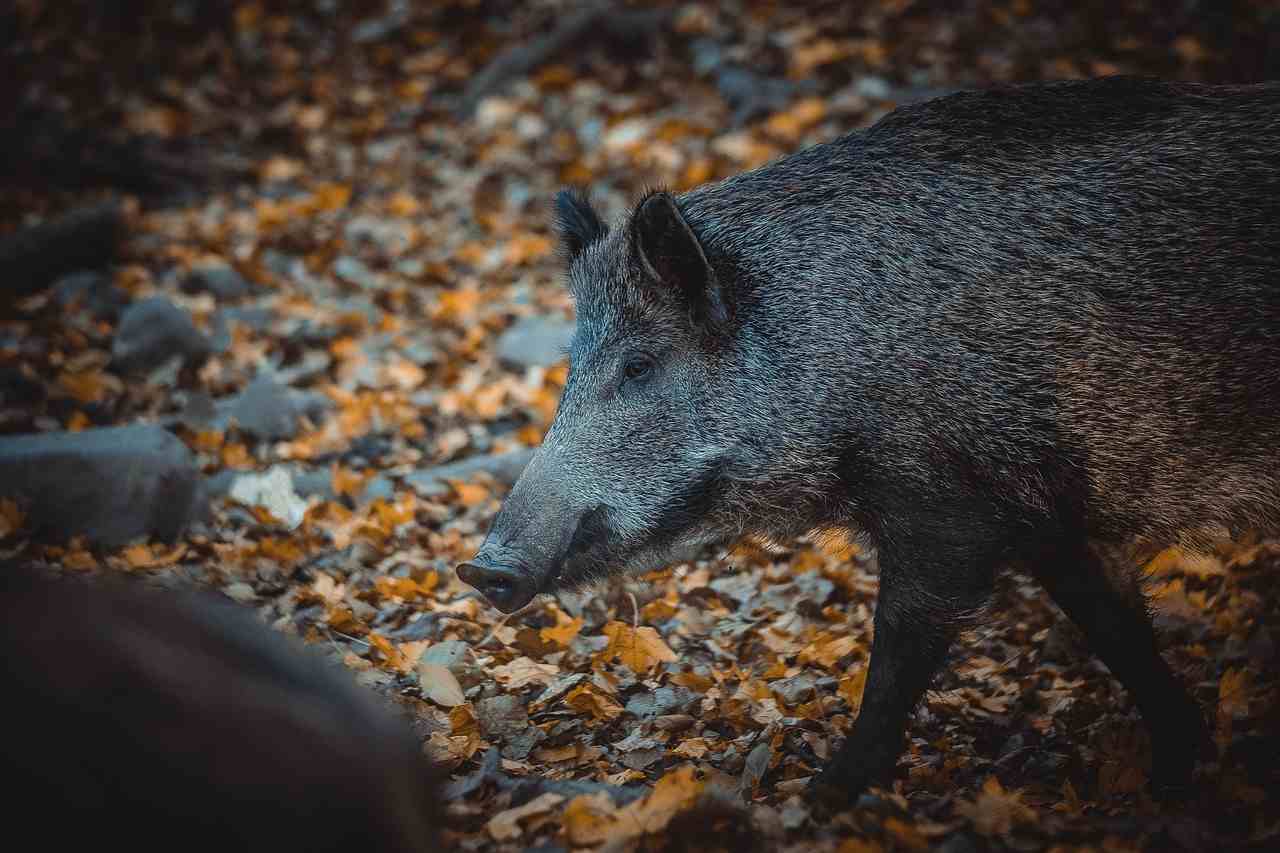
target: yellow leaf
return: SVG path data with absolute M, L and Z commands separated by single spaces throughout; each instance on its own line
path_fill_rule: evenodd
M 387 210 L 391 215 L 401 217 L 409 217 L 419 212 L 421 205 L 413 196 L 402 190 L 391 195 L 387 202 Z
M 542 640 L 548 643 L 553 643 L 562 648 L 567 648 L 580 631 L 583 624 L 582 618 L 571 618 L 557 609 L 556 616 L 558 625 L 552 627 L 542 628 L 539 633 Z
M 610 638 L 610 643 L 600 655 L 601 659 L 608 661 L 616 659 L 636 673 L 646 672 L 661 662 L 673 662 L 678 658 L 653 627 L 645 626 L 635 628 L 623 622 L 614 621 L 604 625 L 603 633 Z
M 311 199 L 318 210 L 334 210 L 346 206 L 351 196 L 351 187 L 347 185 L 330 183 L 318 185 Z
M 702 794 L 706 783 L 697 778 L 694 765 L 684 765 L 660 778 L 648 797 L 629 806 L 628 811 L 634 807 L 636 822 L 647 833 L 657 832 L 664 828 L 676 814 L 694 805 Z
M 860 707 L 867 677 L 867 667 L 864 666 L 853 674 L 840 679 L 837 693 L 849 704 L 851 711 L 856 712 Z
M 461 504 L 466 507 L 472 507 L 480 505 L 490 498 L 490 490 L 483 485 L 476 483 L 471 483 L 459 480 L 447 480 Z
M 588 682 L 580 685 L 568 693 L 563 700 L 566 705 L 581 713 L 590 714 L 595 720 L 614 720 L 623 713 L 623 707 L 609 696 L 603 694 L 596 686 Z
M 156 552 L 151 545 L 144 543 L 137 543 L 122 550 L 121 555 L 130 568 L 139 569 L 157 568 L 173 564 L 186 553 L 186 545 L 180 544 L 172 549 Z
M 368 639 L 371 646 L 378 651 L 388 666 L 399 671 L 407 671 L 409 667 L 404 656 L 396 645 L 386 638 L 375 632 L 369 632 Z
M 607 793 L 601 791 L 593 794 L 581 795 L 570 801 L 565 810 L 562 819 L 567 838 L 572 846 L 577 847 L 593 846 L 605 842 L 614 831 L 619 819 L 617 810 Z

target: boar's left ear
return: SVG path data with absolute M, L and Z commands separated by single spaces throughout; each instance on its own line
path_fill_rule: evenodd
M 674 289 L 685 298 L 695 322 L 711 333 L 718 330 L 728 323 L 729 313 L 722 291 L 700 243 L 670 194 L 666 192 L 653 192 L 642 201 L 632 219 L 632 227 L 637 253 L 646 272 L 658 283 Z
M 590 203 L 585 193 L 579 190 L 566 190 L 559 191 L 555 198 L 555 211 L 556 223 L 571 261 L 587 246 L 607 236 L 608 228 Z

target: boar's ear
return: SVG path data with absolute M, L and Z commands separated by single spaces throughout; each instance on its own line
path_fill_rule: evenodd
M 658 283 L 677 290 L 685 299 L 695 322 L 709 331 L 717 331 L 728 322 L 728 309 L 712 268 L 697 237 L 692 230 L 670 194 L 666 192 L 653 192 L 642 201 L 632 219 L 633 235 L 638 256 L 647 273 Z
M 566 189 L 559 192 L 555 198 L 555 213 L 556 223 L 570 260 L 574 259 L 585 247 L 607 236 L 608 228 L 591 205 L 585 193 L 579 190 Z

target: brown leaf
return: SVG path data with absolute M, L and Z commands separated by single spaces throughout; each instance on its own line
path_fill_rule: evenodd
M 500 812 L 490 819 L 487 824 L 488 833 L 497 841 L 510 841 L 522 836 L 521 822 L 531 817 L 547 814 L 565 799 L 561 794 L 547 792 L 521 806 Z
M 21 529 L 25 519 L 25 514 L 14 499 L 6 498 L 0 498 L 0 539 L 15 534 Z
M 466 701 L 463 689 L 451 671 L 442 665 L 429 662 L 422 662 L 417 664 L 416 668 L 423 697 L 436 704 L 446 708 L 453 708 L 463 705 Z
M 994 775 L 988 777 L 976 799 L 972 801 L 960 801 L 956 803 L 956 812 L 970 819 L 979 833 L 988 836 L 1004 836 L 1009 834 L 1015 825 L 1035 822 L 1037 818 L 1036 812 L 1021 801 L 1020 791 L 1006 791 Z
M 563 700 L 565 704 L 581 713 L 590 714 L 595 720 L 613 720 L 622 714 L 623 707 L 590 682 L 585 682 L 567 693 Z

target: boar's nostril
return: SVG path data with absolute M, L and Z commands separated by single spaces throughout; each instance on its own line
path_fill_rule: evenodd
M 537 590 L 536 583 L 532 577 L 518 568 L 509 566 L 487 564 L 478 557 L 473 561 L 459 565 L 457 571 L 460 578 L 483 594 L 494 606 L 506 613 L 510 613 L 523 607 L 532 600 Z

